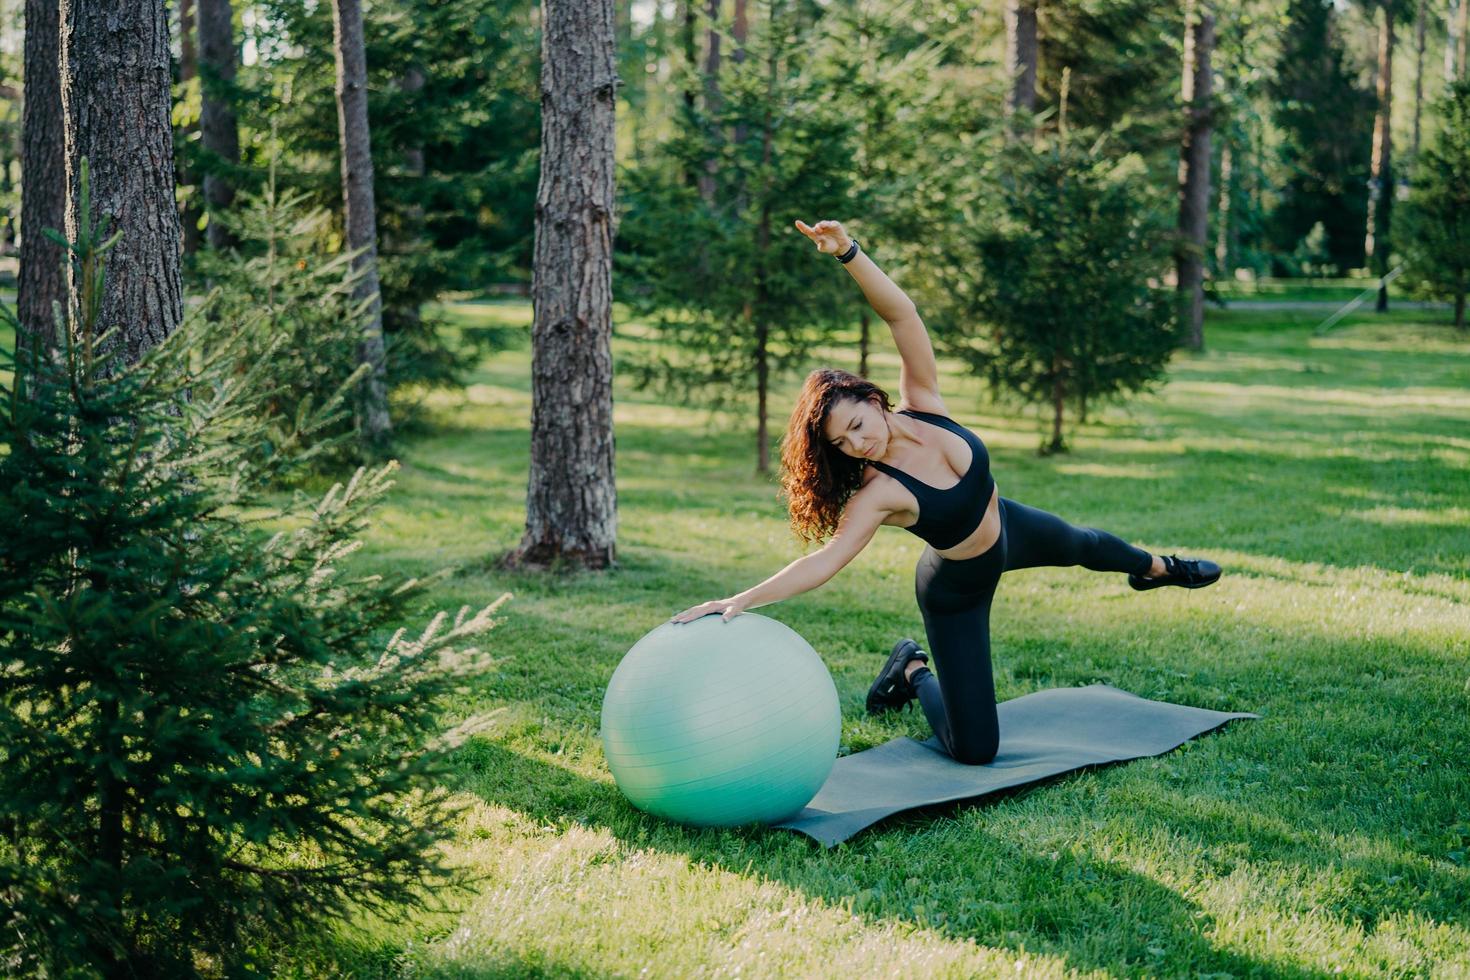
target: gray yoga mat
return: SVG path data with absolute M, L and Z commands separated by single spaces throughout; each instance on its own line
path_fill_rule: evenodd
M 1088 766 L 1162 754 L 1233 719 L 1262 717 L 1252 712 L 1224 712 L 1150 700 L 1102 683 L 1082 687 L 1046 689 L 998 704 L 999 752 L 990 764 L 971 766 L 955 762 L 933 736 L 921 742 L 905 736 L 836 760 L 832 773 L 809 804 L 793 818 L 770 826 L 803 832 L 829 848 L 890 815 L 917 807 L 975 798 Z

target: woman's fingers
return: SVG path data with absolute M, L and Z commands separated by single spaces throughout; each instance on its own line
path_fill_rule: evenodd
M 742 613 L 743 609 L 738 607 L 738 604 L 726 599 L 712 600 L 690 608 L 670 618 L 670 622 L 681 623 L 689 622 L 707 615 L 717 613 L 722 615 L 722 619 L 727 622 L 734 616 Z
M 797 228 L 817 245 L 820 252 L 836 252 L 838 245 L 837 237 L 841 231 L 840 222 L 833 220 L 821 220 L 814 226 L 806 225 L 801 219 L 796 219 L 795 224 Z
M 691 607 L 671 618 L 671 621 L 681 623 L 691 621 L 716 610 L 709 607 L 715 607 L 719 605 L 718 601 L 710 601 L 699 605 Z

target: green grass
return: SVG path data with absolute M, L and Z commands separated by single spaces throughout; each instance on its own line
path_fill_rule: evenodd
M 992 619 L 998 698 L 1101 681 L 1149 698 L 1259 714 L 1162 756 L 1073 774 L 984 805 L 952 806 L 894 817 L 830 852 L 789 831 L 687 829 L 640 814 L 617 793 L 597 735 L 602 690 L 627 647 L 678 609 L 747 588 L 800 554 L 770 479 L 755 475 L 752 424 L 663 404 L 620 384 L 615 393 L 620 568 L 565 577 L 492 573 L 489 560 L 515 545 L 522 526 L 529 440 L 529 346 L 488 357 L 465 393 L 430 398 L 427 429 L 402 448 L 403 475 L 360 560 L 401 574 L 451 564 L 461 573 L 435 597 L 446 608 L 514 593 L 486 643 L 503 661 L 463 711 L 503 707 L 500 729 L 460 750 L 458 790 L 474 805 L 452 850 L 484 878 L 455 914 L 421 915 L 299 952 L 299 972 L 432 976 L 767 976 L 1182 975 L 1203 976 L 1458 975 L 1470 970 L 1470 773 L 1470 345 L 1439 316 L 1354 317 L 1323 338 L 1310 337 L 1312 314 L 1212 314 L 1205 354 L 1179 354 L 1161 393 L 1105 410 L 1075 433 L 1071 455 L 1037 457 L 1044 419 L 985 401 L 976 381 L 946 377 L 949 408 L 987 440 L 1001 493 L 1080 523 L 1107 528 L 1150 550 L 1213 557 L 1227 572 L 1210 590 L 1133 593 L 1119 577 L 1071 569 L 1031 569 L 1003 579 Z M 920 714 L 875 721 L 862 712 L 864 690 L 896 636 L 924 636 L 911 589 L 918 539 L 888 528 L 826 587 L 759 610 L 794 627 L 822 653 L 842 696 L 844 753 L 929 731 Z M 454 307 L 457 323 L 529 322 L 526 304 L 485 302 Z M 898 360 L 885 350 L 869 373 L 895 390 Z M 772 398 L 779 428 L 797 385 L 791 379 Z M 853 348 L 828 351 L 830 362 L 853 367 Z M 638 340 L 618 321 L 615 353 Z
M 1376 284 L 1376 279 L 1371 277 L 1355 278 L 1264 278 L 1253 281 L 1222 280 L 1210 284 L 1223 299 L 1296 301 L 1347 302 Z M 1403 296 L 1402 291 L 1390 285 L 1390 299 Z

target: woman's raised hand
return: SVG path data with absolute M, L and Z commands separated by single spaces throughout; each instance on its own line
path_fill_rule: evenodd
M 709 614 L 716 613 L 722 614 L 722 620 L 727 621 L 744 611 L 744 606 L 735 599 L 726 599 L 712 600 L 689 608 L 670 618 L 670 622 L 681 623 L 688 622 Z
M 820 251 L 827 254 L 842 254 L 851 246 L 851 240 L 839 221 L 831 220 L 820 221 L 814 226 L 809 226 L 798 219 L 795 223 L 796 228 L 814 242 Z

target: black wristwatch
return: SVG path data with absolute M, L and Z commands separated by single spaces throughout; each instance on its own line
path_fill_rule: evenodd
M 852 238 L 850 247 L 843 255 L 837 256 L 838 260 L 844 264 L 849 262 L 860 252 L 859 242 L 856 238 Z M 1460 1 L 1465 3 L 1465 0 Z

